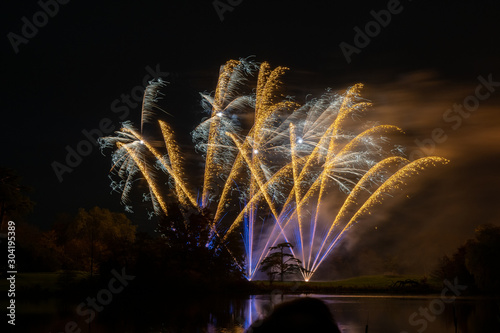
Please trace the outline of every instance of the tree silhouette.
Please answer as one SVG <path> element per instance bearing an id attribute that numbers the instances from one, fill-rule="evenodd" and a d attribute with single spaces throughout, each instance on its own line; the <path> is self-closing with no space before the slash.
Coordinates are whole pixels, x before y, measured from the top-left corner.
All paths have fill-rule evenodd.
<path id="1" fill-rule="evenodd" d="M 135 240 L 136 227 L 124 214 L 112 212 L 107 209 L 97 207 L 87 210 L 80 208 L 75 218 L 67 228 L 67 250 L 86 263 L 90 271 L 91 277 L 100 263 L 113 256 L 114 252 L 120 252 L 120 248 L 134 242 Z"/>
<path id="2" fill-rule="evenodd" d="M 169 260 L 172 267 L 179 275 L 188 272 L 201 277 L 205 280 L 216 276 L 218 280 L 229 279 L 238 279 L 242 278 L 243 250 L 239 236 L 235 233 L 222 242 L 221 237 L 213 237 L 212 216 L 210 211 L 206 209 L 199 211 L 194 209 L 186 211 L 175 204 L 170 204 L 166 207 L 170 215 L 160 217 L 156 231 L 158 232 L 164 241 L 165 246 L 169 249 L 170 256 Z"/>
<path id="3" fill-rule="evenodd" d="M 464 285 L 477 287 L 479 290 L 500 293 L 500 263 L 498 259 L 500 256 L 500 227 L 489 224 L 477 226 L 475 233 L 475 239 L 469 239 L 463 246 L 462 244 L 451 257 L 445 256 L 441 258 L 437 267 L 432 273 L 432 277 L 441 280 L 447 279 L 451 280 L 458 278 L 459 283 Z"/>
<path id="4" fill-rule="evenodd" d="M 278 274 L 280 275 L 280 281 L 283 282 L 285 275 L 295 274 L 303 270 L 302 263 L 299 259 L 296 258 L 291 254 L 283 252 L 285 248 L 293 248 L 293 244 L 286 242 L 280 243 L 275 246 L 268 248 L 271 250 L 278 250 L 280 251 L 271 253 L 262 261 L 260 271 L 268 273 L 271 283 L 274 279 L 274 276 Z"/>
<path id="5" fill-rule="evenodd" d="M 467 241 L 465 246 L 466 250 L 465 257 L 465 266 L 474 278 L 476 284 L 481 290 L 500 293 L 500 263 L 498 259 L 500 256 L 500 227 L 489 224 L 485 224 L 476 228 L 475 233 L 475 239 Z"/>
<path id="6" fill-rule="evenodd" d="M 31 189 L 27 187 L 20 185 L 21 180 L 14 170 L 2 167 L 0 167 L 0 223 L 16 217 L 32 210 L 34 203 L 24 194 Z"/>

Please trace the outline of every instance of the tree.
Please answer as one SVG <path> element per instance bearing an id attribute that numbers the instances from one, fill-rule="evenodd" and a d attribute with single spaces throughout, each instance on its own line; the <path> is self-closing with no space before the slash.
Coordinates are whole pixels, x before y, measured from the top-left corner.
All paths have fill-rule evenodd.
<path id="1" fill-rule="evenodd" d="M 285 248 L 293 248 L 293 244 L 286 242 L 280 243 L 275 246 L 268 248 L 271 250 L 278 250 L 280 251 L 271 253 L 262 261 L 260 271 L 268 273 L 271 283 L 274 279 L 274 276 L 278 274 L 280 275 L 280 281 L 283 282 L 285 275 L 295 274 L 305 269 L 302 266 L 302 262 L 291 254 L 287 253 L 283 253 Z"/>
<path id="2" fill-rule="evenodd" d="M 0 223 L 3 224 L 4 220 L 12 219 L 16 217 L 32 210 L 34 203 L 25 194 L 30 188 L 20 185 L 20 178 L 14 170 L 8 169 L 0 166 Z"/>
<path id="3" fill-rule="evenodd" d="M 50 231 L 43 232 L 35 225 L 24 222 L 16 223 L 16 254 L 18 270 L 29 272 L 41 271 L 46 272 L 59 270 L 61 266 L 61 258 L 64 253 L 55 243 L 54 234 Z"/>
<path id="4" fill-rule="evenodd" d="M 207 209 L 199 211 L 197 209 L 185 210 L 175 204 L 168 204 L 168 216 L 162 216 L 159 220 L 157 231 L 161 236 L 170 254 L 167 262 L 176 269 L 170 272 L 179 276 L 187 274 L 195 279 L 206 280 L 216 276 L 218 280 L 237 280 L 242 278 L 243 252 L 240 239 L 236 233 L 231 234 L 223 243 L 220 236 L 213 234 L 212 224 L 213 218 Z"/>
<path id="5" fill-rule="evenodd" d="M 487 225 L 480 225 L 475 231 L 476 235 L 475 239 L 470 239 L 463 245 L 459 247 L 451 257 L 445 256 L 441 259 L 437 267 L 432 274 L 434 278 L 441 280 L 447 279 L 451 280 L 458 278 L 459 283 L 469 286 L 475 286 L 484 291 L 494 292 L 500 292 L 500 261 L 497 260 L 500 256 L 500 226 Z"/>
<path id="6" fill-rule="evenodd" d="M 466 251 L 465 258 L 465 265 L 474 278 L 477 286 L 482 290 L 500 292 L 500 262 L 498 259 L 500 256 L 500 227 L 487 224 L 478 227 L 475 231 L 476 235 L 475 239 L 468 241 L 465 246 Z"/>
<path id="7" fill-rule="evenodd" d="M 466 267 L 465 261 L 466 255 L 466 246 L 462 245 L 456 251 L 451 257 L 445 255 L 440 259 L 437 268 L 431 273 L 432 277 L 440 281 L 444 281 L 445 279 L 453 281 L 456 277 L 461 284 L 471 285 L 474 284 L 474 279 Z"/>
<path id="8" fill-rule="evenodd" d="M 75 218 L 69 222 L 71 223 L 66 229 L 66 249 L 70 254 L 71 258 L 78 262 L 83 261 L 84 267 L 90 271 L 91 276 L 100 263 L 112 257 L 116 257 L 135 241 L 136 226 L 122 213 L 115 213 L 103 208 L 95 207 L 87 211 L 81 207 Z"/>

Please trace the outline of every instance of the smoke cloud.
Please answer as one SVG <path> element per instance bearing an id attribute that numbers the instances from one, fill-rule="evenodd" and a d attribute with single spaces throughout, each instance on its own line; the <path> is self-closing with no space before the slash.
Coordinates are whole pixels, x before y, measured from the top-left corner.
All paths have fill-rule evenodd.
<path id="1" fill-rule="evenodd" d="M 474 111 L 467 111 L 477 88 L 481 83 L 480 79 L 467 83 L 453 82 L 442 79 L 433 71 L 422 71 L 404 75 L 394 81 L 381 84 L 367 84 L 363 95 L 374 103 L 374 108 L 368 117 L 372 120 L 401 127 L 406 133 L 405 138 L 392 138 L 394 144 L 402 144 L 408 148 L 406 154 L 411 159 L 432 155 L 444 157 L 451 161 L 448 165 L 428 170 L 410 180 L 404 193 L 400 193 L 372 211 L 371 216 L 361 221 L 350 230 L 317 273 L 316 278 L 337 278 L 360 274 L 409 273 L 429 274 L 443 255 L 450 255 L 468 239 L 473 238 L 475 228 L 484 223 L 500 225 L 500 214 L 498 189 L 500 184 L 500 87 L 479 103 Z M 461 106 L 468 115 L 463 116 L 452 110 Z M 440 133 L 439 141 L 433 140 L 433 130 Z M 478 92 L 486 93 L 488 88 L 483 86 Z M 500 77 L 492 76 L 493 81 L 500 81 Z M 488 72 L 481 76 L 487 80 Z M 455 115 L 454 121 L 448 120 Z"/>

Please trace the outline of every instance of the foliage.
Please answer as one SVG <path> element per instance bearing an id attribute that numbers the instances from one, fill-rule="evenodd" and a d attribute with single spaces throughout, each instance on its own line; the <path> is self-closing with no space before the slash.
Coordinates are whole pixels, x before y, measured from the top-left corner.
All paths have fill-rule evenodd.
<path id="1" fill-rule="evenodd" d="M 280 281 L 283 282 L 285 275 L 290 275 L 299 273 L 303 270 L 302 266 L 302 262 L 291 254 L 287 253 L 283 253 L 285 248 L 293 248 L 293 244 L 286 242 L 284 243 L 280 243 L 275 246 L 271 247 L 270 246 L 270 250 L 278 250 L 280 251 L 271 253 L 262 261 L 260 270 L 267 273 L 271 281 L 275 280 L 274 279 L 275 275 L 280 274 Z"/>
<path id="2" fill-rule="evenodd" d="M 56 245 L 54 241 L 55 239 L 54 235 L 51 231 L 44 232 L 40 231 L 38 227 L 21 221 L 20 223 L 16 223 L 16 261 L 18 271 L 28 272 L 41 271 L 55 271 L 61 267 L 61 261 L 64 250 Z"/>
<path id="3" fill-rule="evenodd" d="M 81 269 L 89 271 L 92 273 L 99 268 L 99 264 L 112 258 L 116 258 L 122 254 L 135 240 L 136 226 L 122 213 L 115 213 L 103 208 L 95 207 L 87 211 L 81 207 L 76 216 L 66 228 L 64 236 L 66 240 L 64 248 L 70 255 L 68 264 L 73 269 Z"/>
<path id="4" fill-rule="evenodd" d="M 452 280 L 458 277 L 459 283 L 472 287 L 474 286 L 484 291 L 500 291 L 500 263 L 498 259 L 500 256 L 500 227 L 486 224 L 479 226 L 475 232 L 475 239 L 471 239 L 457 249 L 451 257 L 445 256 L 441 258 L 436 268 L 433 272 L 432 277 L 442 281 L 445 279 Z"/>
<path id="5" fill-rule="evenodd" d="M 16 236 L 17 244 L 16 249 L 18 257 L 19 269 L 25 272 L 43 271 L 48 272 L 53 272 L 61 269 L 66 270 L 75 270 L 91 272 L 98 271 L 102 264 L 110 265 L 114 263 L 114 268 L 119 267 L 131 262 L 133 249 L 131 246 L 135 240 L 136 227 L 124 214 L 111 212 L 107 209 L 95 207 L 88 211 L 80 209 L 76 216 L 65 214 L 59 216 L 56 220 L 52 229 L 42 232 L 38 227 L 31 224 L 21 222 L 16 224 Z"/>
<path id="6" fill-rule="evenodd" d="M 8 169 L 0 166 L 0 223 L 3 225 L 4 220 L 14 219 L 19 216 L 31 211 L 33 208 L 34 204 L 25 193 L 29 191 L 29 188 L 21 185 L 21 180 L 14 170 Z"/>
<path id="7" fill-rule="evenodd" d="M 238 279 L 242 278 L 243 252 L 240 240 L 233 235 L 222 242 L 221 237 L 212 237 L 213 230 L 210 225 L 213 218 L 208 210 L 194 210 L 184 211 L 175 204 L 168 205 L 169 215 L 160 217 L 157 230 L 163 240 L 167 250 L 170 269 L 175 269 L 179 275 L 186 274 L 195 279 L 209 279 L 213 277 L 220 279 Z"/>
<path id="8" fill-rule="evenodd" d="M 486 224 L 478 227 L 475 232 L 475 239 L 468 241 L 465 246 L 466 250 L 465 259 L 465 266 L 474 278 L 476 285 L 480 290 L 500 292 L 500 227 Z"/>
<path id="9" fill-rule="evenodd" d="M 460 283 L 469 286 L 474 284 L 474 278 L 467 269 L 465 265 L 466 247 L 461 245 L 451 257 L 446 256 L 446 255 L 441 258 L 437 266 L 434 270 L 431 275 L 435 280 L 442 281 L 446 279 L 451 281 L 457 278 Z"/>

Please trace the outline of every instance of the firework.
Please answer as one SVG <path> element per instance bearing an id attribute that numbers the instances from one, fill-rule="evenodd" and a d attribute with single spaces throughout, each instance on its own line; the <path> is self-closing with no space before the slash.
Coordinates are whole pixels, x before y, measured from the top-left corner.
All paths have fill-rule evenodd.
<path id="1" fill-rule="evenodd" d="M 127 210 L 131 210 L 129 194 L 135 182 L 142 178 L 148 187 L 144 199 L 151 200 L 154 213 L 168 215 L 167 200 L 174 200 L 184 209 L 212 210 L 211 235 L 220 239 L 223 244 L 233 232 L 241 235 L 246 254 L 245 275 L 249 280 L 254 277 L 262 260 L 268 255 L 270 247 L 281 241 L 295 243 L 291 253 L 303 263 L 303 279 L 308 281 L 348 230 L 371 212 L 373 208 L 404 187 L 407 180 L 429 167 L 447 163 L 445 159 L 434 157 L 423 158 L 412 162 L 405 159 L 401 147 L 389 145 L 387 137 L 404 132 L 395 126 L 372 124 L 361 120 L 372 104 L 360 97 L 361 84 L 356 84 L 341 95 L 328 91 L 323 95 L 302 105 L 284 97 L 282 93 L 282 77 L 288 69 L 284 67 L 272 68 L 266 61 L 260 65 L 246 60 L 231 60 L 221 67 L 218 83 L 214 95 L 202 94 L 202 104 L 209 117 L 196 127 L 192 134 L 196 150 L 204 156 L 205 163 L 202 183 L 198 184 L 186 178 L 182 155 L 171 128 L 165 121 L 159 120 L 156 103 L 162 82 L 156 82 L 146 89 L 140 133 L 128 121 L 115 136 L 101 139 L 101 146 L 116 148 L 112 157 L 112 172 L 120 180 L 112 182 L 112 188 L 120 193 Z M 323 216 L 322 207 L 331 203 L 333 192 L 340 192 L 341 204 L 334 218 Z M 146 120 L 158 126 L 162 135 L 162 141 L 152 141 L 145 138 L 143 124 Z"/>

